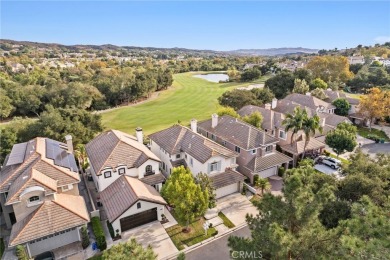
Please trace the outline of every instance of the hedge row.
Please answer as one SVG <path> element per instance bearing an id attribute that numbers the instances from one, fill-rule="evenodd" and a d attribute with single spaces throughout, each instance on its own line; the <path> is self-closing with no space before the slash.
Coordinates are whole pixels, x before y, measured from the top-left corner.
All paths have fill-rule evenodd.
<path id="1" fill-rule="evenodd" d="M 102 251 L 106 249 L 107 247 L 106 239 L 105 236 L 103 228 L 99 217 L 94 217 L 91 219 L 92 229 L 93 231 L 95 236 L 98 248 Z"/>

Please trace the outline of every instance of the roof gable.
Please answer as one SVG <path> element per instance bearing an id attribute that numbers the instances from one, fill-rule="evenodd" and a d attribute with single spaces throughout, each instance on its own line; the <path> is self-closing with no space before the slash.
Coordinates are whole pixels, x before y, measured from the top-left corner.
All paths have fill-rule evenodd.
<path id="1" fill-rule="evenodd" d="M 225 140 L 246 150 L 254 149 L 268 144 L 275 143 L 279 140 L 267 134 L 263 131 L 236 118 L 226 115 L 218 118 L 218 124 L 213 129 L 211 126 L 211 119 L 201 122 L 198 124 L 200 128 L 206 131 L 214 134 L 220 138 Z"/>
<path id="2" fill-rule="evenodd" d="M 101 170 L 106 167 L 116 168 L 120 164 L 124 164 L 131 168 L 135 167 L 137 168 L 149 159 L 157 161 L 161 160 L 155 155 L 144 145 L 138 142 L 135 137 L 116 130 L 111 130 L 101 134 L 95 138 L 86 145 L 86 151 L 92 167 L 97 175 L 101 174 Z"/>
<path id="3" fill-rule="evenodd" d="M 52 201 L 46 201 L 27 217 L 13 225 L 11 232 L 9 245 L 13 246 L 46 236 L 71 228 L 80 226 L 86 224 L 89 220 L 88 212 L 86 212 L 86 208 L 84 200 L 81 196 L 75 196 L 66 194 L 62 194 L 60 200 L 67 200 L 66 204 L 69 205 L 73 204 L 71 210 L 62 204 Z"/>
<path id="4" fill-rule="evenodd" d="M 160 204 L 166 204 L 166 202 L 154 188 L 144 183 L 136 178 L 123 175 L 110 185 L 100 193 L 101 198 L 102 202 L 107 214 L 109 221 L 112 222 L 119 217 L 127 210 L 139 200 L 143 200 Z"/>
<path id="5" fill-rule="evenodd" d="M 171 127 L 155 133 L 149 136 L 151 140 L 158 144 L 159 146 L 170 154 L 178 154 L 176 153 L 184 152 L 190 155 L 200 162 L 205 163 L 209 159 L 214 156 L 220 155 L 228 158 L 233 157 L 237 157 L 238 154 L 203 136 L 199 134 L 194 132 L 188 128 L 180 125 L 175 125 Z"/>

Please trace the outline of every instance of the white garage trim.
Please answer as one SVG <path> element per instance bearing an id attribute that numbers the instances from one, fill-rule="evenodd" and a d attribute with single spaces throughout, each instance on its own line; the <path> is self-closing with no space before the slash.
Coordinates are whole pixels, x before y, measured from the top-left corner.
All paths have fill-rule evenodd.
<path id="1" fill-rule="evenodd" d="M 234 184 L 227 185 L 227 186 L 216 189 L 216 197 L 217 199 L 231 194 L 239 191 L 239 183 L 232 183 Z"/>
<path id="2" fill-rule="evenodd" d="M 263 178 L 267 178 L 269 177 L 277 174 L 277 166 L 261 171 L 260 173 L 259 171 L 259 176 Z"/>

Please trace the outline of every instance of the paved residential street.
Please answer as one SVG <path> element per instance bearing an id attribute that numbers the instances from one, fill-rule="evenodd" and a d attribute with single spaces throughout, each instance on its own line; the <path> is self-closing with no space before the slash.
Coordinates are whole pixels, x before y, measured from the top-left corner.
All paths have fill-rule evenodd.
<path id="1" fill-rule="evenodd" d="M 390 143 L 371 143 L 373 144 L 368 144 L 361 147 L 362 151 L 369 154 L 372 158 L 373 157 L 378 153 L 383 153 L 385 154 L 390 153 Z"/>
<path id="2" fill-rule="evenodd" d="M 229 248 L 227 245 L 229 236 L 233 235 L 237 236 L 246 237 L 250 237 L 250 229 L 246 226 L 230 234 L 216 240 L 204 246 L 202 246 L 197 249 L 186 254 L 186 260 L 200 260 L 198 259 L 207 260 L 226 260 L 230 259 L 229 254 Z"/>

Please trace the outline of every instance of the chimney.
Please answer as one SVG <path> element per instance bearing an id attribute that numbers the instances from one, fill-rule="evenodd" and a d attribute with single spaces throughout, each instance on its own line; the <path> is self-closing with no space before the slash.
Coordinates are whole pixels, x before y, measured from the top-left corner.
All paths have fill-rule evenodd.
<path id="1" fill-rule="evenodd" d="M 139 143 L 143 144 L 143 132 L 141 127 L 137 127 L 136 130 L 136 137 Z"/>
<path id="2" fill-rule="evenodd" d="M 271 108 L 274 109 L 276 108 L 278 99 L 274 98 L 272 100 L 272 104 Z"/>
<path id="3" fill-rule="evenodd" d="M 196 133 L 197 131 L 197 120 L 195 119 L 191 119 L 190 123 L 191 125 L 191 130 Z"/>
<path id="4" fill-rule="evenodd" d="M 312 93 L 308 92 L 307 91 L 306 96 L 311 96 L 311 94 Z"/>
<path id="5" fill-rule="evenodd" d="M 266 103 L 265 105 L 265 109 L 270 110 L 271 110 L 271 104 L 270 103 Z"/>
<path id="6" fill-rule="evenodd" d="M 212 128 L 215 128 L 218 124 L 218 115 L 214 113 L 213 115 L 212 113 Z"/>
<path id="7" fill-rule="evenodd" d="M 325 120 L 326 122 L 325 118 L 322 118 L 321 121 L 321 126 L 324 127 L 325 125 Z"/>
<path id="8" fill-rule="evenodd" d="M 68 152 L 73 154 L 74 152 L 73 146 L 72 137 L 71 135 L 66 135 L 65 138 L 67 146 Z"/>

